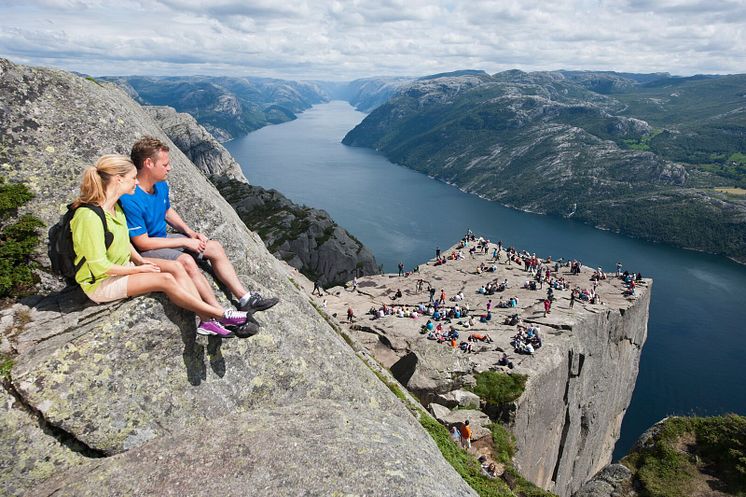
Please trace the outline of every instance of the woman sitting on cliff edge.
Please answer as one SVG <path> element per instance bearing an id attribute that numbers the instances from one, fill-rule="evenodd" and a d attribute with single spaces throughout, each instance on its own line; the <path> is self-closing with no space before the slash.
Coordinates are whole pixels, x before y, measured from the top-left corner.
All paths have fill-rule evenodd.
<path id="1" fill-rule="evenodd" d="M 93 165 L 84 171 L 80 189 L 80 195 L 72 204 L 75 214 L 70 224 L 72 233 L 76 267 L 84 257 L 86 259 L 75 275 L 75 280 L 90 299 L 97 303 L 109 302 L 152 292 L 164 292 L 173 303 L 198 315 L 201 320 L 197 331 L 201 334 L 226 336 L 231 333 L 224 325 L 240 326 L 247 322 L 247 314 L 210 305 L 202 300 L 196 288 L 183 267 L 178 262 L 143 258 L 131 245 L 126 218 L 117 200 L 124 194 L 132 194 L 137 184 L 137 171 L 130 158 L 120 155 L 104 155 Z M 106 248 L 104 227 L 98 214 L 89 208 L 77 208 L 86 204 L 100 206 L 105 214 L 108 230 L 113 236 L 113 242 Z"/>

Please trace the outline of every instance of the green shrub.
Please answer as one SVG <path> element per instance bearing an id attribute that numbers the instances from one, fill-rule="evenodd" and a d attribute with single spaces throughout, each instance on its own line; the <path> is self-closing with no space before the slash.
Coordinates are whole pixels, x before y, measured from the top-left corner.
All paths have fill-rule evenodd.
<path id="1" fill-rule="evenodd" d="M 522 394 L 525 388 L 527 376 L 518 374 L 510 374 L 492 371 L 483 372 L 475 374 L 476 384 L 471 390 L 488 404 L 499 405 L 510 403 L 518 399 Z"/>
<path id="2" fill-rule="evenodd" d="M 14 220 L 17 210 L 31 199 L 33 195 L 25 185 L 14 183 L 6 183 L 4 178 L 0 177 L 0 297 L 5 297 L 22 295 L 30 289 L 35 282 L 35 277 L 33 270 L 36 266 L 31 260 L 31 255 L 39 243 L 38 229 L 44 225 L 39 219 L 27 214 L 21 216 Z"/>

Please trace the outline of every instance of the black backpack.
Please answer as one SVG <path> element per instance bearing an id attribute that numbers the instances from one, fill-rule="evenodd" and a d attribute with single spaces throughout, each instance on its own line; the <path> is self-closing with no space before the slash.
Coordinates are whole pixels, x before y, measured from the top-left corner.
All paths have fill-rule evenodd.
<path id="1" fill-rule="evenodd" d="M 51 264 L 52 269 L 63 276 L 68 284 L 72 285 L 76 284 L 75 280 L 75 276 L 85 262 L 85 256 L 75 265 L 76 254 L 74 250 L 71 228 L 70 223 L 76 211 L 70 203 L 67 211 L 58 223 L 51 227 L 49 231 L 49 241 L 48 254 Z M 103 224 L 105 236 L 105 246 L 107 250 L 113 242 L 113 235 L 108 229 L 105 214 L 103 208 L 99 206 L 91 204 L 81 204 L 78 208 L 89 208 L 99 216 Z"/>

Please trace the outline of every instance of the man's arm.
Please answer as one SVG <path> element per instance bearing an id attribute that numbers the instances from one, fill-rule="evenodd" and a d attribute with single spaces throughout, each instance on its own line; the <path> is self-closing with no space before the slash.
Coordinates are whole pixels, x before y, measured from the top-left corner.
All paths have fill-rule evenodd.
<path id="1" fill-rule="evenodd" d="M 191 229 L 181 217 L 173 208 L 170 207 L 166 212 L 165 217 L 167 223 L 178 231 L 184 234 L 190 238 L 197 239 L 205 243 L 209 240 L 206 236 Z M 201 250 L 205 250 L 203 246 Z"/>
<path id="2" fill-rule="evenodd" d="M 165 248 L 184 248 L 190 251 L 198 253 L 204 250 L 204 242 L 198 239 L 192 238 L 177 238 L 155 237 L 150 237 L 146 234 L 142 234 L 131 238 L 132 245 L 140 252 Z"/>

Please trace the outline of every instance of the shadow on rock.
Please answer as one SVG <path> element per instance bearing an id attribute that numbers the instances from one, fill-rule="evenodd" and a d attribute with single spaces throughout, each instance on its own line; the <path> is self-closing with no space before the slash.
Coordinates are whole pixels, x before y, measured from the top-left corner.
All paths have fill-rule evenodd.
<path id="1" fill-rule="evenodd" d="M 207 351 L 211 368 L 214 373 L 220 378 L 224 377 L 226 370 L 226 363 L 221 350 L 222 342 L 222 338 L 215 336 L 209 336 L 208 339 Z"/>
<path id="2" fill-rule="evenodd" d="M 79 313 L 93 307 L 99 306 L 88 298 L 79 286 L 75 285 L 71 285 L 66 287 L 61 291 L 44 296 L 40 295 L 32 295 L 20 299 L 20 303 L 29 307 L 33 307 L 40 311 L 55 312 L 62 314 L 66 314 Z"/>
<path id="3" fill-rule="evenodd" d="M 198 386 L 206 379 L 205 347 L 197 342 L 197 337 L 194 313 L 182 309 L 174 305 L 163 295 L 158 295 L 156 298 L 161 302 L 167 318 L 179 328 L 184 346 L 183 354 L 182 354 L 188 380 L 191 385 Z"/>

